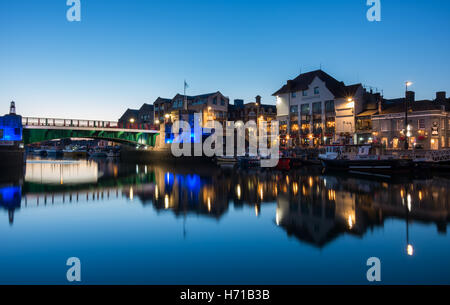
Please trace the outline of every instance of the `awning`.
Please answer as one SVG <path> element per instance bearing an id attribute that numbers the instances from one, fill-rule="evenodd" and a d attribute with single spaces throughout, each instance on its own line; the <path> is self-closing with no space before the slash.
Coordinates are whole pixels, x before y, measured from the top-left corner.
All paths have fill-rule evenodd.
<path id="1" fill-rule="evenodd" d="M 378 110 L 369 110 L 365 111 L 357 115 L 357 117 L 361 117 L 370 116 L 377 114 Z"/>

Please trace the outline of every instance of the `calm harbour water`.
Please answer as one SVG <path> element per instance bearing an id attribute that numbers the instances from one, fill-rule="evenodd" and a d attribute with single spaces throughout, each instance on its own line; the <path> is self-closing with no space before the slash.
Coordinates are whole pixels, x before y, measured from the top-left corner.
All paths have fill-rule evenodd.
<path id="1" fill-rule="evenodd" d="M 403 177 L 391 180 L 376 180 L 326 173 L 312 167 L 287 173 L 272 171 L 244 171 L 230 168 L 200 167 L 185 168 L 154 165 L 129 165 L 104 161 L 69 161 L 29 160 L 23 177 L 0 173 L 0 284 L 66 284 L 67 258 L 79 257 L 82 265 L 82 283 L 89 284 L 366 284 L 367 258 L 380 257 L 382 284 L 450 284 L 450 238 L 447 232 L 450 207 L 450 176 L 411 178 Z"/>

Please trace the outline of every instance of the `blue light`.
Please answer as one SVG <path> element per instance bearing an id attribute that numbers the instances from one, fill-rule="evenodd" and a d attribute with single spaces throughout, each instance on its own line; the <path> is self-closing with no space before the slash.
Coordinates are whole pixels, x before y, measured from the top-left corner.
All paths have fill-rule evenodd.
<path id="1" fill-rule="evenodd" d="M 20 207 L 21 199 L 21 187 L 19 186 L 8 186 L 10 187 L 6 187 L 0 188 L 0 206 L 6 207 L 7 208 Z"/>
<path id="2" fill-rule="evenodd" d="M 22 124 L 21 120 L 22 120 L 21 116 L 9 115 L 4 116 L 0 117 L 0 141 L 22 141 Z"/>

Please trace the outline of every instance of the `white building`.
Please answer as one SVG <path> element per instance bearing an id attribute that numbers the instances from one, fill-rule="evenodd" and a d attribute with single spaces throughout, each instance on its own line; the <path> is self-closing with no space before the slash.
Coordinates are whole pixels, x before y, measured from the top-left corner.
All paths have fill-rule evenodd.
<path id="1" fill-rule="evenodd" d="M 300 74 L 297 78 L 290 80 L 281 88 L 273 94 L 277 100 L 277 113 L 280 124 L 280 143 L 289 146 L 316 146 L 338 142 L 353 142 L 355 134 L 355 119 L 357 114 L 364 110 L 365 104 L 364 100 L 366 92 L 361 84 L 346 86 L 344 82 L 340 82 L 321 70 Z"/>

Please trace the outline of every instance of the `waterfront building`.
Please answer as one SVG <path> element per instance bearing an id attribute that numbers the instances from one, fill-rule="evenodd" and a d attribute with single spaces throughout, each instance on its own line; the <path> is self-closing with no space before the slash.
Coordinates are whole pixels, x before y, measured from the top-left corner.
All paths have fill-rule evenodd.
<path id="1" fill-rule="evenodd" d="M 119 120 L 119 123 L 125 126 L 132 124 L 133 125 L 137 124 L 138 125 L 153 125 L 154 123 L 154 106 L 149 104 L 144 103 L 140 109 L 127 109 L 124 114 L 123 114 Z"/>
<path id="2" fill-rule="evenodd" d="M 348 86 L 321 70 L 317 70 L 301 74 L 293 80 L 288 80 L 286 84 L 273 94 L 277 100 L 277 114 L 280 125 L 280 143 L 289 146 L 316 147 L 322 145 L 336 143 L 356 143 L 355 127 L 357 114 L 364 112 L 368 108 L 367 104 L 375 98 L 373 92 L 367 92 L 361 84 L 356 84 Z"/>
<path id="3" fill-rule="evenodd" d="M 244 100 L 235 100 L 234 105 L 229 105 L 228 110 L 228 121 L 242 121 L 245 123 L 252 120 L 256 122 L 263 120 L 269 123 L 273 120 L 277 119 L 276 105 L 261 104 L 261 96 L 255 96 L 255 102 L 244 104 Z"/>
<path id="4" fill-rule="evenodd" d="M 416 101 L 414 92 L 408 91 L 405 98 L 401 98 L 388 100 L 384 100 L 379 105 L 378 112 L 372 116 L 373 134 L 374 139 L 388 149 L 396 150 L 405 149 L 405 141 L 408 141 L 409 149 L 416 148 L 436 150 L 450 147 L 450 99 L 447 98 L 445 92 L 437 92 L 435 100 L 424 100 Z M 408 126 L 405 131 L 405 110 L 407 106 L 408 112 Z"/>
<path id="5" fill-rule="evenodd" d="M 269 142 L 271 133 L 271 122 L 277 119 L 277 110 L 275 105 L 262 104 L 261 100 L 261 96 L 255 96 L 255 102 L 244 104 L 244 100 L 235 100 L 234 105 L 229 105 L 228 110 L 228 121 L 236 122 L 241 121 L 244 123 L 251 121 L 256 121 L 258 130 L 261 122 L 267 122 L 266 138 Z M 270 146 L 270 143 L 267 144 Z"/>

